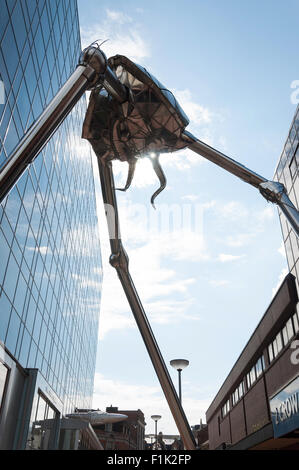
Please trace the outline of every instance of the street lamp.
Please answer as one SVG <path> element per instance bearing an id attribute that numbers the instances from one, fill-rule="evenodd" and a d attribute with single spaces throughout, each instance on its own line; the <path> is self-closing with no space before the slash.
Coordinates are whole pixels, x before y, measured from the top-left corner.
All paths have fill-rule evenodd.
<path id="1" fill-rule="evenodd" d="M 178 372 L 179 390 L 179 399 L 182 404 L 181 380 L 181 371 L 189 365 L 189 361 L 185 359 L 175 359 L 170 361 L 170 365 L 175 368 Z"/>
<path id="2" fill-rule="evenodd" d="M 161 415 L 152 415 L 151 417 L 155 422 L 155 447 L 157 451 L 157 422 L 160 418 L 161 420 Z"/>

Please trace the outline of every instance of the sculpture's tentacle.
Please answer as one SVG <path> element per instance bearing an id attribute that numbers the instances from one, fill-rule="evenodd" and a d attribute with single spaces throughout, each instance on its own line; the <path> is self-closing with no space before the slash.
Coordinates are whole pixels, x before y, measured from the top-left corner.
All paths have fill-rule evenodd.
<path id="1" fill-rule="evenodd" d="M 129 166 L 128 173 L 128 175 L 126 183 L 124 188 L 115 188 L 118 190 L 122 191 L 126 191 L 130 186 L 132 182 L 134 176 L 137 159 L 133 159 L 128 162 Z"/>
<path id="2" fill-rule="evenodd" d="M 164 190 L 166 186 L 167 182 L 166 177 L 160 164 L 159 159 L 159 155 L 158 155 L 151 159 L 153 167 L 153 168 L 160 181 L 160 186 L 151 197 L 151 203 L 155 209 L 154 201 L 158 194 Z"/>

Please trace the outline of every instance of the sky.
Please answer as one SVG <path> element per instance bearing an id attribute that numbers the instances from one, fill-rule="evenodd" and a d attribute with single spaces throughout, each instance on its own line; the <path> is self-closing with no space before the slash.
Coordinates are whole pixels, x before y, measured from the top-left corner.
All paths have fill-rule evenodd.
<path id="1" fill-rule="evenodd" d="M 130 271 L 173 381 L 177 387 L 177 373 L 169 364 L 170 360 L 180 358 L 189 359 L 189 365 L 182 373 L 183 408 L 191 426 L 205 420 L 205 413 L 263 315 L 288 270 L 276 208 L 261 197 L 257 190 L 189 150 L 161 156 L 161 163 L 167 178 L 167 187 L 156 199 L 156 212 L 151 206 L 150 197 L 159 185 L 148 160 L 144 159 L 138 166 L 132 186 L 126 193 L 117 193 L 123 243 L 130 259 Z M 78 0 L 81 37 L 83 48 L 95 40 L 108 40 L 102 47 L 107 56 L 122 54 L 144 67 L 173 92 L 190 120 L 188 131 L 266 178 L 272 178 L 296 108 L 292 95 L 292 83 L 299 78 L 297 52 L 299 0 L 243 0 L 184 0 L 147 0 Z M 95 171 L 103 265 L 103 287 L 93 407 L 103 409 L 111 405 L 124 409 L 140 409 L 145 413 L 146 433 L 154 433 L 152 414 L 161 414 L 157 432 L 176 434 L 177 429 L 116 274 L 108 262 L 110 251 L 98 175 Z M 126 181 L 127 163 L 117 162 L 113 165 L 117 187 Z"/>

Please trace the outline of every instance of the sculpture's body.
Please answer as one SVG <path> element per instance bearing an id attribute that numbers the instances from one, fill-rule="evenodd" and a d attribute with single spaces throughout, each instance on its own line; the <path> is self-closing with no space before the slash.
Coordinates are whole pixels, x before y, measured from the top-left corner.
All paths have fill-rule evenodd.
<path id="1" fill-rule="evenodd" d="M 128 189 L 133 178 L 137 159 L 150 156 L 155 171 L 160 181 L 160 187 L 152 197 L 152 203 L 157 195 L 166 186 L 166 179 L 159 162 L 159 154 L 178 150 L 187 146 L 187 142 L 181 137 L 189 122 L 187 117 L 179 105 L 172 93 L 168 90 L 142 67 L 137 65 L 124 56 L 117 55 L 108 60 L 109 67 L 114 71 L 118 79 L 128 90 L 128 100 L 121 103 L 108 94 L 106 90 L 100 87 L 94 89 L 91 94 L 89 105 L 83 127 L 83 137 L 89 140 L 98 158 L 105 160 L 112 160 L 117 159 L 128 162 L 129 166 L 128 178 L 124 190 Z"/>

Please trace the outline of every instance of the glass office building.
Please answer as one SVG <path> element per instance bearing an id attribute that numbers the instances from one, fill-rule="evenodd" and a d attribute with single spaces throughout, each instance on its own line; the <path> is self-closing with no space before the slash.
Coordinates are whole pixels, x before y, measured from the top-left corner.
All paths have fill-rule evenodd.
<path id="1" fill-rule="evenodd" d="M 91 152 L 88 144 L 80 138 L 86 103 L 83 97 L 44 149 L 25 172 L 0 207 L 0 448 L 56 448 L 59 441 L 59 429 L 63 416 L 77 408 L 89 408 L 91 404 L 96 355 L 101 287 L 101 261 Z M 0 0 L 0 77 L 4 98 L 0 103 L 0 169 L 4 164 L 17 143 L 74 70 L 81 50 L 77 5 L 75 0 Z"/>
<path id="2" fill-rule="evenodd" d="M 284 148 L 278 163 L 275 173 L 274 179 L 284 184 L 284 185 L 291 200 L 295 206 L 299 209 L 298 203 L 299 201 L 299 176 L 298 172 L 299 156 L 299 106 L 295 113 Z M 295 277 L 298 293 L 299 291 L 299 267 L 298 263 L 299 251 L 299 246 L 298 239 L 292 228 L 280 210 L 279 211 L 283 239 L 285 247 L 289 270 Z"/>

